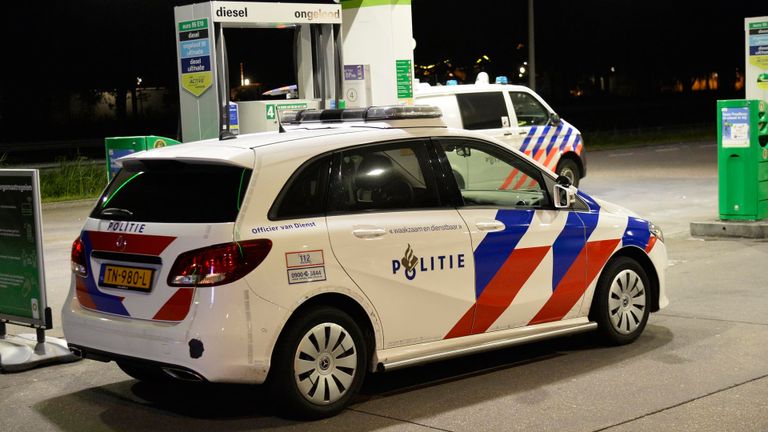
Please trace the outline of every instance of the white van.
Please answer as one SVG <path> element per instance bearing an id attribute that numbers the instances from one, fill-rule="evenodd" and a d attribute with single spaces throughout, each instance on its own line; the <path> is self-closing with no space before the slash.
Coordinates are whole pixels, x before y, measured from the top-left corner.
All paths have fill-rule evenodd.
<path id="1" fill-rule="evenodd" d="M 526 86 L 495 84 L 484 84 L 431 86 L 425 82 L 416 86 L 415 99 L 417 104 L 437 106 L 442 110 L 444 120 L 449 127 L 473 130 L 496 138 L 529 156 L 557 174 L 567 177 L 574 186 L 578 186 L 579 180 L 586 176 L 585 150 L 581 134 L 578 129 L 560 118 L 548 104 L 537 94 Z"/>

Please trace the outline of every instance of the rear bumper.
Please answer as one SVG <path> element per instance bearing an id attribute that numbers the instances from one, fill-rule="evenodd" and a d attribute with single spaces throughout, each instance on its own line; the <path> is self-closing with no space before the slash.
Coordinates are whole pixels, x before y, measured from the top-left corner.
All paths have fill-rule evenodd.
<path id="1" fill-rule="evenodd" d="M 272 347 L 277 333 L 275 329 L 267 327 L 266 320 L 281 322 L 276 316 L 284 314 L 283 310 L 251 294 L 246 284 L 234 284 L 218 287 L 214 296 L 210 288 L 197 290 L 191 311 L 184 320 L 179 322 L 149 321 L 91 311 L 81 306 L 71 289 L 62 311 L 62 322 L 64 333 L 70 347 L 80 351 L 84 357 L 102 361 L 120 360 L 136 364 L 152 365 L 189 372 L 200 377 L 201 381 L 260 384 L 264 382 L 268 373 Z"/>

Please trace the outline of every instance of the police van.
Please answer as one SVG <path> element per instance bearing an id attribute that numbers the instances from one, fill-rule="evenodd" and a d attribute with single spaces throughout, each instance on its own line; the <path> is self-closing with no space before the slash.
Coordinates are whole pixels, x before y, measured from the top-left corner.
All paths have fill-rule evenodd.
<path id="1" fill-rule="evenodd" d="M 526 86 L 488 83 L 488 75 L 481 71 L 475 84 L 434 86 L 424 83 L 417 84 L 414 96 L 417 104 L 437 106 L 441 109 L 446 124 L 450 127 L 472 130 L 491 136 L 529 156 L 557 174 L 568 178 L 573 186 L 578 186 L 580 179 L 586 176 L 585 149 L 581 134 L 575 127 L 559 117 L 551 107 L 537 94 Z M 506 82 L 506 77 L 497 77 L 497 82 Z M 524 180 L 510 179 L 515 182 Z"/>

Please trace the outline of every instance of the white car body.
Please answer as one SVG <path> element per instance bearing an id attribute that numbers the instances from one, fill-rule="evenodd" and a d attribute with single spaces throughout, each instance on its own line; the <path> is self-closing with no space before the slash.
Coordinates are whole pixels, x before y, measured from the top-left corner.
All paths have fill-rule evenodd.
<path id="1" fill-rule="evenodd" d="M 602 269 L 611 257 L 627 253 L 641 261 L 649 274 L 652 311 L 666 306 L 664 275 L 667 262 L 665 244 L 649 232 L 649 223 L 615 209 L 610 210 L 580 192 L 576 211 L 551 207 L 521 209 L 447 205 L 430 209 L 349 212 L 294 218 L 269 218 L 270 210 L 295 172 L 318 156 L 374 143 L 425 142 L 458 137 L 498 148 L 501 144 L 482 134 L 442 127 L 435 119 L 380 122 L 248 135 L 225 141 L 210 140 L 136 153 L 121 160 L 124 165 L 132 161 L 180 161 L 218 164 L 252 171 L 235 221 L 216 223 L 170 223 L 88 217 L 81 236 L 86 276 L 73 273 L 71 288 L 62 313 L 64 332 L 72 350 L 89 359 L 142 361 L 158 366 L 175 378 L 237 383 L 264 383 L 271 369 L 273 354 L 286 324 L 309 304 L 327 304 L 346 309 L 371 336 L 367 369 L 379 371 L 595 328 L 589 317 L 592 297 Z M 233 283 L 209 287 L 175 287 L 168 284 L 172 264 L 186 251 L 234 241 L 244 243 L 260 239 L 271 240 L 271 250 L 257 267 Z M 150 291 L 101 286 L 105 264 L 154 269 Z M 203 208 L 207 199 L 191 190 L 178 196 L 178 203 L 191 201 Z M 535 162 L 547 184 L 554 184 L 554 176 Z M 175 202 L 153 203 L 173 206 Z"/>

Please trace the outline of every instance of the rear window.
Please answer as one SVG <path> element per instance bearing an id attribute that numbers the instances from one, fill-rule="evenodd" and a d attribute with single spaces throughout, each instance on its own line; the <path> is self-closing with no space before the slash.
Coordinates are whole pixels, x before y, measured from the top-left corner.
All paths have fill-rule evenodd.
<path id="1" fill-rule="evenodd" d="M 173 223 L 211 223 L 234 222 L 239 211 L 252 171 L 248 169 L 234 166 L 173 161 L 127 161 L 123 168 L 109 185 L 90 216 L 99 219 Z"/>

